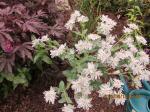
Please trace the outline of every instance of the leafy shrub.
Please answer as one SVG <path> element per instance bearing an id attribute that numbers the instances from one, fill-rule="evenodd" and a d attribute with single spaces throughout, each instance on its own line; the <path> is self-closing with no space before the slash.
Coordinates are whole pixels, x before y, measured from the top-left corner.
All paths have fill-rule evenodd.
<path id="1" fill-rule="evenodd" d="M 139 88 L 142 86 L 140 81 L 145 80 L 150 81 L 150 72 L 147 67 L 149 63 L 149 56 L 144 51 L 141 46 L 148 44 L 142 34 L 140 27 L 133 21 L 128 21 L 127 26 L 124 26 L 122 33 L 120 37 L 111 34 L 111 32 L 115 27 L 118 23 L 107 15 L 100 15 L 100 21 L 95 28 L 94 33 L 89 33 L 86 25 L 89 19 L 85 16 L 81 15 L 80 11 L 74 11 L 69 20 L 64 26 L 71 31 L 77 39 L 74 40 L 75 42 L 73 47 L 68 47 L 67 43 L 60 44 L 51 40 L 44 41 L 45 51 L 50 50 L 50 54 L 51 58 L 60 57 L 63 61 L 67 61 L 70 65 L 70 66 L 67 70 L 63 71 L 63 74 L 66 78 L 67 82 L 61 81 L 58 87 L 50 87 L 50 90 L 44 92 L 44 97 L 46 102 L 54 104 L 57 98 L 59 103 L 64 103 L 64 107 L 62 109 L 63 112 L 67 112 L 67 110 L 73 111 L 74 109 L 79 108 L 83 108 L 84 110 L 88 110 L 92 107 L 90 94 L 94 91 L 96 91 L 99 93 L 99 97 L 104 97 L 109 98 L 114 101 L 116 105 L 123 105 L 126 100 L 122 87 L 123 83 L 118 77 L 121 76 L 125 76 L 128 80 L 133 88 Z M 73 90 L 74 98 L 77 104 L 76 108 L 71 98 L 68 95 L 69 88 Z M 34 47 L 36 48 L 43 45 L 43 43 L 41 42 Z M 50 44 L 52 46 L 47 46 Z"/>
<path id="2" fill-rule="evenodd" d="M 47 0 L 46 0 L 42 2 L 38 1 L 37 2 L 33 1 L 24 2 L 24 4 L 17 3 L 12 5 L 4 2 L 1 2 L 0 6 L 1 4 L 2 8 L 0 10 L 0 43 L 2 51 L 0 58 L 0 71 L 3 71 L 12 73 L 12 68 L 15 64 L 15 62 L 20 62 L 19 60 L 23 59 L 24 63 L 27 58 L 31 60 L 32 58 L 32 53 L 33 49 L 31 45 L 31 37 L 33 34 L 37 36 L 41 36 L 45 34 L 45 32 L 46 32 L 50 33 L 48 34 L 55 37 L 62 38 L 64 37 L 65 28 L 63 28 L 63 20 L 61 17 L 61 22 L 59 18 L 60 14 L 56 14 L 54 19 L 56 19 L 57 20 L 52 20 L 52 24 L 50 20 L 52 19 L 51 17 L 56 10 L 55 7 L 52 11 L 52 8 L 51 8 L 53 4 Z M 38 9 L 40 7 L 44 7 L 42 8 Z M 15 68 L 14 66 L 14 70 L 15 70 Z M 10 3 L 12 2 L 7 2 Z"/>
<path id="3" fill-rule="evenodd" d="M 11 89 L 13 85 L 14 89 L 18 84 L 27 85 L 28 81 L 29 81 L 27 77 L 26 78 L 26 74 L 34 74 L 39 68 L 42 64 L 43 63 L 38 60 L 40 59 L 45 62 L 46 62 L 51 65 L 51 61 L 47 55 L 48 52 L 44 51 L 41 46 L 36 53 L 36 51 L 35 50 L 32 45 L 32 39 L 35 37 L 41 38 L 43 35 L 47 34 L 54 39 L 64 39 L 67 30 L 64 26 L 64 17 L 62 14 L 62 12 L 57 10 L 53 1 L 49 0 L 12 0 L 2 0 L 0 3 L 0 67 L 1 87 L 0 91 L 5 92 L 3 93 L 8 92 L 7 89 Z M 33 54 L 37 55 L 33 61 Z M 35 64 L 39 65 L 35 67 L 36 65 L 32 66 L 34 61 Z M 19 67 L 21 70 L 17 71 Z M 33 70 L 29 70 L 29 68 L 31 69 Z M 26 67 L 26 69 L 23 68 Z"/>

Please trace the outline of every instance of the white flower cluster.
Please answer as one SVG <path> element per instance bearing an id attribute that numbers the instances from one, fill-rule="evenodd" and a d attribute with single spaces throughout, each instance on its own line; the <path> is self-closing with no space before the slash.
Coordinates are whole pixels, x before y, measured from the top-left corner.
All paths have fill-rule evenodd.
<path id="1" fill-rule="evenodd" d="M 56 92 L 54 88 L 55 87 L 50 87 L 50 90 L 49 91 L 45 91 L 43 92 L 45 101 L 48 103 L 50 103 L 54 104 L 55 100 L 57 97 Z"/>
<path id="2" fill-rule="evenodd" d="M 113 29 L 113 27 L 117 25 L 117 23 L 115 21 L 108 17 L 108 15 L 102 15 L 101 19 L 101 23 L 99 23 L 97 27 L 97 31 L 99 34 L 110 35 L 110 34 Z"/>
<path id="3" fill-rule="evenodd" d="M 74 97 L 78 108 L 82 108 L 88 111 L 92 107 L 90 95 L 93 92 L 94 88 L 92 85 L 92 82 L 101 80 L 103 76 L 108 74 L 111 78 L 111 75 L 117 75 L 121 74 L 128 75 L 129 73 L 133 75 L 134 79 L 132 79 L 135 87 L 138 88 L 142 86 L 140 80 L 150 80 L 150 71 L 146 68 L 149 63 L 149 56 L 142 50 L 141 50 L 137 44 L 146 44 L 146 40 L 141 36 L 139 34 L 133 35 L 132 32 L 139 30 L 138 26 L 132 23 L 128 24 L 128 27 L 124 27 L 123 33 L 127 33 L 126 38 L 122 38 L 118 41 L 119 38 L 111 34 L 112 29 L 118 24 L 106 15 L 102 15 L 101 22 L 98 26 L 97 29 L 98 34 L 94 33 L 86 34 L 84 40 L 80 40 L 75 44 L 73 49 L 66 47 L 66 44 L 61 45 L 57 48 L 50 51 L 51 58 L 58 56 L 61 58 L 65 55 L 66 59 L 71 60 L 72 69 L 73 73 L 75 71 L 76 78 L 72 79 L 70 77 L 67 79 L 69 84 L 71 83 L 71 87 L 74 92 Z M 98 94 L 99 92 L 99 97 L 112 96 L 116 105 L 122 105 L 125 103 L 126 99 L 125 95 L 123 95 L 122 90 L 123 82 L 116 78 L 111 79 L 106 83 L 102 83 L 99 88 Z M 85 22 L 89 19 L 81 15 L 79 11 L 75 11 L 71 16 L 69 21 L 67 22 L 66 27 L 71 30 L 73 29 L 75 22 Z M 50 102 L 53 103 L 56 98 L 56 94 L 54 90 L 50 88 L 50 91 L 44 91 L 46 102 Z M 66 112 L 72 112 L 76 108 L 70 104 L 65 104 L 61 111 Z M 104 34 L 107 38 L 102 38 L 99 34 Z M 83 57 L 87 56 L 89 60 L 88 60 Z M 80 64 L 80 59 L 82 60 Z M 73 63 L 75 65 L 72 65 L 72 61 Z M 87 61 L 83 61 L 83 59 Z"/>
<path id="4" fill-rule="evenodd" d="M 34 47 L 38 45 L 42 42 L 45 42 L 49 40 L 48 35 L 44 35 L 44 37 L 43 35 L 41 39 L 34 39 L 32 42 L 32 47 Z"/>
<path id="5" fill-rule="evenodd" d="M 69 104 L 67 106 L 65 103 L 63 109 L 62 107 L 62 112 L 74 112 L 75 107 L 73 105 Z"/>
<path id="6" fill-rule="evenodd" d="M 83 15 L 80 15 L 82 14 L 78 11 L 76 9 L 72 15 L 71 13 L 71 16 L 67 23 L 65 25 L 66 29 L 71 30 L 72 30 L 75 25 L 76 22 L 84 23 L 88 21 L 89 20 L 88 17 L 87 17 Z"/>
<path id="7" fill-rule="evenodd" d="M 129 23 L 131 24 L 128 24 L 128 27 L 124 27 L 124 28 L 123 32 L 129 34 L 135 30 L 138 30 L 139 29 L 137 25 L 133 23 Z"/>
<path id="8" fill-rule="evenodd" d="M 66 45 L 67 44 L 63 44 L 58 47 L 60 48 L 56 48 L 52 50 L 50 50 L 50 54 L 52 58 L 57 57 L 55 56 L 59 56 L 64 53 Z"/>
<path id="9" fill-rule="evenodd" d="M 86 51 L 87 50 L 91 50 L 92 48 L 92 43 L 88 41 L 79 40 L 77 44 L 75 44 L 75 47 L 78 53 L 80 54 Z"/>
<path id="10" fill-rule="evenodd" d="M 110 82 L 108 82 L 106 83 L 101 85 L 99 92 L 98 90 L 99 96 L 100 97 L 108 97 L 114 99 L 115 104 L 118 105 L 124 105 L 124 104 L 126 100 L 126 98 L 124 94 L 123 96 L 122 89 L 123 84 L 124 86 L 123 82 L 118 79 L 114 79 Z M 117 92 L 116 89 L 119 89 Z"/>
<path id="11" fill-rule="evenodd" d="M 88 63 L 88 67 L 84 69 L 83 68 L 83 73 L 82 74 L 87 77 L 91 79 L 92 80 L 96 80 L 100 78 L 100 76 L 104 75 L 102 73 L 102 72 L 97 70 L 94 63 L 92 62 L 90 63 Z"/>

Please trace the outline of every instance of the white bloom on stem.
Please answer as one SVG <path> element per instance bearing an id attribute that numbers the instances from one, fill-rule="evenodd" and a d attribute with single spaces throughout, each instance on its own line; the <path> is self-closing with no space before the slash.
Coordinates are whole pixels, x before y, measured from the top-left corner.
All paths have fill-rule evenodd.
<path id="1" fill-rule="evenodd" d="M 40 39 L 34 39 L 32 42 L 32 47 L 34 47 L 40 44 Z"/>
<path id="2" fill-rule="evenodd" d="M 124 50 L 121 50 L 115 53 L 115 57 L 121 59 L 119 60 L 129 59 L 133 58 L 133 52 Z"/>
<path id="3" fill-rule="evenodd" d="M 45 91 L 43 92 L 45 101 L 47 102 L 45 103 L 50 103 L 54 104 L 55 100 L 57 97 L 56 92 L 54 88 L 55 87 L 50 87 L 50 90 L 49 91 Z"/>
<path id="4" fill-rule="evenodd" d="M 97 31 L 99 34 L 109 35 L 113 28 L 114 27 L 118 24 L 115 22 L 115 21 L 108 17 L 108 15 L 102 15 L 101 19 L 101 23 L 98 24 Z"/>
<path id="5" fill-rule="evenodd" d="M 61 45 L 59 46 L 61 47 L 51 50 L 50 49 L 50 54 L 52 58 L 57 57 L 55 56 L 59 56 L 64 53 L 66 45 L 67 44 L 63 44 Z"/>
<path id="6" fill-rule="evenodd" d="M 82 16 L 77 17 L 77 22 L 79 22 L 84 23 L 89 21 L 88 17 L 84 16 L 85 15 L 80 15 Z"/>
<path id="7" fill-rule="evenodd" d="M 143 71 L 145 67 L 144 67 L 138 59 L 132 58 L 131 61 L 131 63 L 127 66 L 132 70 L 133 74 L 134 75 L 140 75 Z"/>
<path id="8" fill-rule="evenodd" d="M 115 39 L 116 37 L 111 35 L 107 35 L 109 36 L 106 36 L 106 42 L 110 44 L 114 44 L 116 42 Z"/>
<path id="9" fill-rule="evenodd" d="M 120 60 L 118 57 L 109 57 L 107 61 L 108 66 L 110 66 L 115 69 L 118 65 Z"/>
<path id="10" fill-rule="evenodd" d="M 42 36 L 43 37 L 39 40 L 42 42 L 45 42 L 49 40 L 48 35 L 46 35 Z"/>
<path id="11" fill-rule="evenodd" d="M 98 91 L 99 93 L 99 97 L 102 97 L 110 95 L 114 92 L 113 91 L 112 89 L 113 89 L 110 85 L 110 83 L 105 83 L 107 84 L 103 84 L 100 86 L 100 90 Z"/>
<path id="12" fill-rule="evenodd" d="M 89 91 L 86 91 L 86 94 L 90 94 L 91 92 L 90 83 L 90 79 L 87 77 L 83 76 L 79 76 L 79 78 L 77 80 L 71 81 L 72 86 L 72 90 L 73 89 L 75 93 L 83 93 L 84 95 L 86 89 L 87 90 Z"/>
<path id="13" fill-rule="evenodd" d="M 137 76 L 132 79 L 135 87 L 138 89 L 142 87 L 142 82 L 141 84 L 140 76 Z"/>
<path id="14" fill-rule="evenodd" d="M 104 51 L 110 52 L 112 48 L 112 46 L 109 42 L 102 40 L 101 43 L 101 49 L 106 50 Z"/>
<path id="15" fill-rule="evenodd" d="M 83 68 L 83 73 L 81 74 L 85 74 L 84 75 L 92 80 L 96 80 L 100 78 L 100 76 L 104 75 L 100 72 L 102 71 L 98 71 L 96 68 L 95 64 L 93 62 L 89 62 L 91 63 L 88 63 L 88 67 L 84 69 Z"/>
<path id="16" fill-rule="evenodd" d="M 139 29 L 138 25 L 134 24 L 135 23 L 131 23 L 127 25 L 130 26 L 128 27 L 134 30 L 138 30 Z"/>
<path id="17" fill-rule="evenodd" d="M 74 112 L 74 108 L 75 109 L 73 105 L 67 104 L 69 105 L 64 104 L 64 107 L 62 109 L 63 112 Z"/>
<path id="18" fill-rule="evenodd" d="M 114 93 L 114 101 L 117 106 L 120 105 L 124 105 L 125 101 L 126 101 L 126 97 L 122 92 L 120 89 L 118 92 L 114 91 L 113 95 Z"/>
<path id="19" fill-rule="evenodd" d="M 72 13 L 70 18 L 66 24 L 65 25 L 66 29 L 71 30 L 72 30 L 74 26 L 77 19 L 77 17 L 81 16 L 80 12 L 76 10 L 75 9 L 74 13 Z"/>
<path id="20" fill-rule="evenodd" d="M 83 108 L 85 110 L 90 110 L 88 109 L 92 107 L 91 101 L 92 99 L 91 98 L 87 98 L 83 96 L 83 97 L 78 98 L 80 99 L 76 99 L 77 105 L 78 103 L 78 108 Z"/>
<path id="21" fill-rule="evenodd" d="M 76 20 L 78 16 L 79 18 L 81 15 L 80 11 L 76 10 L 75 10 L 73 14 L 71 14 L 71 18 Z"/>
<path id="22" fill-rule="evenodd" d="M 76 49 L 79 54 L 85 52 L 85 50 L 91 50 L 93 45 L 92 44 L 92 43 L 87 41 L 79 40 L 77 44 L 75 44 L 75 47 Z"/>
<path id="23" fill-rule="evenodd" d="M 126 27 L 124 27 L 123 32 L 129 34 L 132 32 L 134 31 L 130 28 Z"/>
<path id="24" fill-rule="evenodd" d="M 144 80 L 149 81 L 150 79 L 150 71 L 146 70 L 143 70 L 141 74 L 140 76 L 139 74 L 139 78 L 142 80 Z"/>
<path id="25" fill-rule="evenodd" d="M 75 21 L 70 20 L 65 24 L 65 28 L 69 30 L 72 30 L 74 26 L 75 23 L 72 23 Z"/>
<path id="26" fill-rule="evenodd" d="M 102 49 L 100 49 L 98 50 L 97 59 L 98 59 L 103 63 L 105 63 L 110 56 L 111 56 L 111 52 L 107 52 Z"/>
<path id="27" fill-rule="evenodd" d="M 94 40 L 101 39 L 101 36 L 97 34 L 91 34 L 93 33 L 89 34 L 88 37 L 87 35 L 88 39 Z"/>
<path id="28" fill-rule="evenodd" d="M 144 45 L 148 44 L 147 43 L 146 39 L 142 36 L 138 35 L 137 34 L 136 38 L 138 42 Z"/>
<path id="29" fill-rule="evenodd" d="M 149 63 L 149 55 L 144 52 L 145 51 L 141 51 L 137 53 L 141 54 L 140 55 L 139 60 L 143 65 L 148 65 Z"/>
<path id="30" fill-rule="evenodd" d="M 120 80 L 118 79 L 113 79 L 113 87 L 118 88 L 119 89 L 123 87 L 121 86 L 125 84 Z"/>

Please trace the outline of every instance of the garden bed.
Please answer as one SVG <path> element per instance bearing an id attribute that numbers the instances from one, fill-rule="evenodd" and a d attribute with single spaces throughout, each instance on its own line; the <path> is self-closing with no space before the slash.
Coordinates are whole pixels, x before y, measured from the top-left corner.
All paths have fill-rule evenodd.
<path id="1" fill-rule="evenodd" d="M 13 0 L 3 0 L 0 4 L 1 7 L 0 12 L 0 94 L 0 112 L 81 112 L 125 112 L 125 102 L 130 98 L 125 94 L 125 83 L 123 79 L 124 76 L 129 87 L 133 89 L 138 89 L 142 88 L 141 80 L 149 81 L 150 79 L 149 57 L 150 53 L 149 44 L 149 24 L 145 18 L 147 18 L 147 6 L 145 2 L 123 1 L 122 2 L 116 1 L 90 0 L 92 1 L 84 0 L 85 1 L 67 0 Z"/>

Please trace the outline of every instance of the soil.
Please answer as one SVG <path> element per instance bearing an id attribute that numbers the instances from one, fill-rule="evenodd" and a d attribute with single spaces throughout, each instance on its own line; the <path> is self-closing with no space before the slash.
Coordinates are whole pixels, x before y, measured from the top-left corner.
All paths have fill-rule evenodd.
<path id="1" fill-rule="evenodd" d="M 33 83 L 32 84 L 31 86 L 27 88 L 19 87 L 5 99 L 2 101 L 0 101 L 0 112 L 62 112 L 61 110 L 62 104 L 58 104 L 56 100 L 56 102 L 54 105 L 46 103 L 44 100 L 43 91 L 48 90 L 51 85 L 54 85 L 58 83 L 60 81 L 58 80 L 53 80 L 53 84 L 49 84 L 43 80 L 41 81 L 37 81 Z M 123 106 L 115 106 L 115 103 L 109 104 L 109 100 L 104 98 L 103 99 L 98 97 L 98 95 L 95 91 L 91 96 L 93 98 L 92 102 L 93 106 L 89 111 L 85 111 L 81 109 L 76 109 L 75 112 L 123 112 L 124 108 Z"/>

